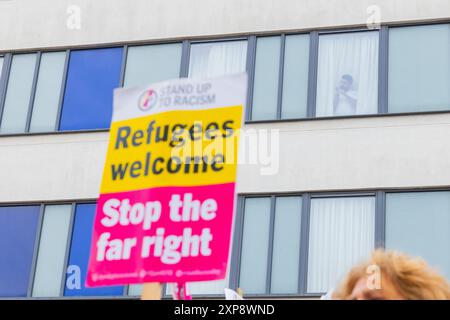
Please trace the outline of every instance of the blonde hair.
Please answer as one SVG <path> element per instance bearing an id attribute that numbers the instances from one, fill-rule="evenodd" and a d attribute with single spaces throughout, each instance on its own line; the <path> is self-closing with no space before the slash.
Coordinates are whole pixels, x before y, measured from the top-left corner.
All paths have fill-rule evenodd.
<path id="1" fill-rule="evenodd" d="M 425 261 L 419 258 L 413 258 L 403 253 L 378 249 L 373 252 L 369 260 L 354 267 L 348 274 L 342 283 L 333 294 L 333 299 L 349 299 L 356 284 L 360 279 L 367 276 L 367 268 L 372 265 L 379 266 L 382 276 L 387 276 L 392 282 L 398 291 L 405 299 L 412 300 L 446 300 L 450 299 L 450 286 L 446 279 L 433 269 L 429 267 Z"/>

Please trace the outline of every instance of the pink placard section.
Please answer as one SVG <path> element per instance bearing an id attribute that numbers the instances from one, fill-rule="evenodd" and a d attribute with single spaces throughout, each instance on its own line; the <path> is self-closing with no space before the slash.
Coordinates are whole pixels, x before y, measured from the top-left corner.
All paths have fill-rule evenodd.
<path id="1" fill-rule="evenodd" d="M 148 282 L 180 282 L 214 280 L 225 278 L 229 253 L 231 232 L 235 198 L 235 183 L 222 184 L 193 187 L 162 187 L 129 192 L 106 194 L 101 195 L 98 201 L 86 285 L 91 286 L 112 285 Z"/>

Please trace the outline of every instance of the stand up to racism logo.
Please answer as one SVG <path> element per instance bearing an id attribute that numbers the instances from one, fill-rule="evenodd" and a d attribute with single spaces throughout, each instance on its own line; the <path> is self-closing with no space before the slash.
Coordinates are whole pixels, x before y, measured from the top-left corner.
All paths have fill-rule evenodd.
<path id="1" fill-rule="evenodd" d="M 138 107 L 143 111 L 147 111 L 151 109 L 156 105 L 157 99 L 157 95 L 156 91 L 152 89 L 147 89 L 139 98 L 138 103 Z"/>

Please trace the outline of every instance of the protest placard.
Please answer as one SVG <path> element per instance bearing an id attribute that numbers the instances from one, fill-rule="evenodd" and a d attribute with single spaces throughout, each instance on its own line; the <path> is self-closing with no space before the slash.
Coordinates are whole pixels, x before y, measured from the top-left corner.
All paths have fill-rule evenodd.
<path id="1" fill-rule="evenodd" d="M 239 134 L 242 124 L 246 98 L 247 74 L 237 74 L 218 78 L 201 80 L 178 79 L 141 87 L 115 89 L 114 95 L 114 109 L 109 142 L 94 225 L 87 279 L 87 286 L 93 286 L 151 282 L 176 282 L 201 281 L 223 279 L 226 273 L 230 247 L 231 230 L 235 205 L 235 188 Z"/>

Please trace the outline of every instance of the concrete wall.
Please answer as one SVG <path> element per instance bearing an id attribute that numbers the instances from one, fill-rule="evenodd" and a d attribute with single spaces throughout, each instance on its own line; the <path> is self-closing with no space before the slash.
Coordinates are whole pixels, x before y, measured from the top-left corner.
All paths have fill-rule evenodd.
<path id="1" fill-rule="evenodd" d="M 283 30 L 297 30 L 335 26 L 365 25 L 368 18 L 367 8 L 372 5 L 379 5 L 382 22 L 412 21 L 426 19 L 440 19 L 450 17 L 450 1 L 446 0 L 244 0 L 100 0 L 0 0 L 0 50 L 53 47 L 147 40 L 247 33 Z M 68 15 L 67 10 L 70 5 L 77 5 L 81 10 L 81 29 L 67 29 Z"/>
<path id="2" fill-rule="evenodd" d="M 309 121 L 255 125 L 248 125 L 247 128 L 279 129 L 280 135 L 280 169 L 276 175 L 261 175 L 261 165 L 244 164 L 239 167 L 238 182 L 238 193 L 265 192 L 344 190 L 449 186 L 450 179 L 450 114 L 435 114 L 422 116 L 392 116 L 371 118 Z M 0 202 L 13 202 L 96 198 L 98 194 L 108 138 L 108 132 L 12 137 L 0 138 Z"/>

